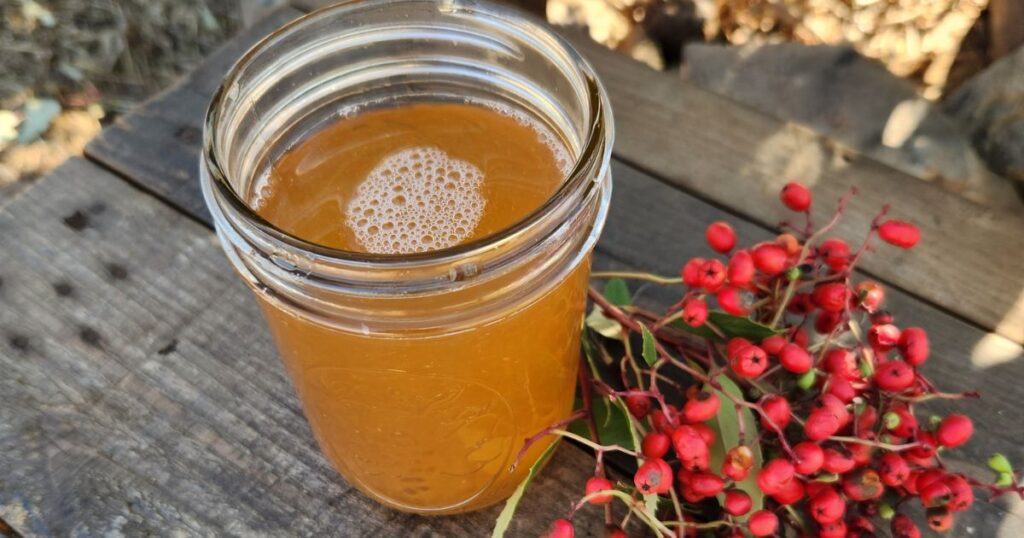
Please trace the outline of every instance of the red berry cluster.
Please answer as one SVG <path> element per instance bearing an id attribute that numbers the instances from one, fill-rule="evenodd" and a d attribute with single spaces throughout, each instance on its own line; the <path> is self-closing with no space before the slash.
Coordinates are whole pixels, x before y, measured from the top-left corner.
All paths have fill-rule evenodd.
<path id="1" fill-rule="evenodd" d="M 1022 490 L 1014 484 L 999 489 L 945 469 L 941 452 L 964 445 L 974 432 L 971 420 L 960 413 L 919 421 L 916 407 L 922 402 L 941 398 L 956 399 L 974 393 L 942 393 L 920 372 L 930 355 L 928 333 L 920 327 L 900 327 L 884 309 L 885 288 L 873 281 L 853 282 L 856 264 L 875 238 L 907 250 L 920 240 L 919 230 L 907 221 L 885 220 L 886 207 L 874 220 L 867 238 L 855 248 L 841 238 L 825 237 L 844 211 L 845 196 L 831 222 L 816 230 L 811 225 L 812 194 L 804 185 L 789 183 L 779 196 L 788 209 L 806 214 L 803 229 L 784 222 L 786 233 L 747 248 L 738 248 L 735 230 L 725 222 L 711 223 L 704 236 L 715 255 L 690 259 L 682 268 L 680 281 L 687 288 L 680 301 L 664 314 L 617 307 L 592 290 L 591 296 L 604 316 L 618 322 L 626 336 L 622 341 L 629 348 L 629 335 L 650 335 L 657 356 L 638 360 L 636 353 L 607 346 L 606 355 L 620 354 L 622 362 L 617 383 L 588 378 L 583 389 L 624 405 L 631 428 L 641 441 L 635 449 L 600 445 L 596 430 L 589 444 L 598 452 L 598 474 L 586 484 L 586 496 L 573 507 L 570 518 L 557 521 L 547 536 L 572 537 L 571 516 L 585 504 L 604 504 L 609 522 L 614 498 L 625 499 L 631 516 L 662 536 L 778 536 L 873 537 L 879 518 L 888 520 L 894 537 L 920 537 L 918 524 L 900 511 L 913 497 L 926 509 L 928 526 L 939 532 L 951 528 L 954 514 L 972 506 L 975 485 L 995 494 Z M 614 483 L 605 476 L 600 457 L 611 450 L 636 456 L 639 465 L 631 483 Z M 728 444 L 717 428 L 722 414 L 734 411 L 740 439 Z M 670 499 L 653 512 L 643 508 L 643 498 L 655 495 Z M 610 526 L 609 536 L 625 536 L 624 525 Z M 744 323 L 719 323 L 740 318 Z"/>

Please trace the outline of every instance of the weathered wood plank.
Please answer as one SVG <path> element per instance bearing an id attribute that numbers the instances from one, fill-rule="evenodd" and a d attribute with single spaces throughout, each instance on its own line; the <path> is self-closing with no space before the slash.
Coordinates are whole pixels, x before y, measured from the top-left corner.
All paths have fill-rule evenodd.
<path id="1" fill-rule="evenodd" d="M 214 92 L 233 63 L 251 46 L 275 29 L 302 14 L 299 10 L 285 6 L 273 11 L 258 23 L 247 29 L 215 51 L 175 86 L 156 96 L 130 114 L 120 118 L 87 146 L 86 152 L 88 156 L 160 197 L 188 209 L 190 214 L 203 215 L 203 220 L 208 220 L 205 210 L 196 195 L 200 190 L 195 180 L 202 138 L 202 127 L 207 107 Z"/>
<path id="2" fill-rule="evenodd" d="M 861 193 L 851 204 L 848 217 L 835 234 L 855 238 L 883 204 L 893 203 L 893 216 L 912 220 L 920 226 L 924 239 L 912 254 L 868 260 L 863 269 L 965 319 L 1020 343 L 1024 342 L 1024 216 L 980 207 L 958 196 L 853 153 L 801 127 L 776 120 L 680 80 L 676 74 L 654 72 L 642 64 L 601 47 L 581 33 L 564 32 L 593 63 L 611 97 L 617 125 L 615 156 L 668 182 L 769 227 L 792 216 L 777 202 L 777 191 L 788 181 L 799 180 L 811 186 L 818 201 L 813 215 L 820 223 L 831 216 L 833 201 L 853 186 Z"/>
<path id="3" fill-rule="evenodd" d="M 22 536 L 182 535 L 197 536 L 366 535 L 479 536 L 488 534 L 500 507 L 452 518 L 423 518 L 391 511 L 362 496 L 338 477 L 318 451 L 250 293 L 233 274 L 210 231 L 92 164 L 75 158 L 0 210 L 0 370 L 0 392 L 4 397 L 0 419 L 0 517 Z M 563 447 L 524 502 L 513 529 L 515 535 L 535 535 L 553 519 L 563 514 L 592 468 L 593 460 L 571 445 Z M 600 518 L 589 518 L 582 535 L 600 535 Z"/>
<path id="4" fill-rule="evenodd" d="M 953 466 L 981 477 L 988 477 L 984 462 L 994 450 L 1004 453 L 1014 462 L 1024 461 L 1024 427 L 1016 410 L 1024 394 L 1020 381 L 1024 376 L 1024 349 L 1018 344 L 1000 335 L 985 332 L 955 317 L 929 306 L 898 290 L 889 288 L 885 307 L 894 313 L 898 323 L 923 327 L 930 332 L 932 356 L 923 368 L 945 391 L 979 390 L 984 394 L 981 400 L 937 403 L 926 408 L 939 413 L 959 409 L 971 415 L 977 425 L 974 440 L 944 459 Z M 734 225 L 741 242 L 753 242 L 770 238 L 772 234 L 759 225 L 739 219 L 696 198 L 662 183 L 624 164 L 613 165 L 615 188 L 609 219 L 598 247 L 599 255 L 595 257 L 595 268 L 605 270 L 642 270 L 668 275 L 677 273 L 683 261 L 695 255 L 713 255 L 703 238 L 703 230 L 714 220 L 727 220 Z M 972 511 L 960 518 L 951 536 L 988 536 L 1011 537 L 1024 536 L 1024 502 L 1009 495 L 995 504 L 977 503 Z M 639 292 L 640 302 L 655 307 L 663 307 L 676 301 L 683 288 L 677 287 L 676 292 L 657 286 L 638 286 L 633 282 L 631 289 Z"/>

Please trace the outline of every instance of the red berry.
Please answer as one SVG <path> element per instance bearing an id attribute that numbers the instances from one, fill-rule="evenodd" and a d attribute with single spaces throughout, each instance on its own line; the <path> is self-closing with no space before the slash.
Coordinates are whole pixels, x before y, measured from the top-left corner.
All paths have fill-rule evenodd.
<path id="1" fill-rule="evenodd" d="M 820 311 L 815 319 L 814 327 L 816 332 L 820 334 L 829 334 L 835 330 L 843 320 L 844 317 L 843 312 L 836 312 Z"/>
<path id="2" fill-rule="evenodd" d="M 574 534 L 574 529 L 572 523 L 566 519 L 556 519 L 547 532 L 541 538 L 573 538 Z"/>
<path id="3" fill-rule="evenodd" d="M 931 508 L 926 511 L 926 515 L 929 527 L 936 532 L 944 532 L 948 530 L 952 527 L 954 521 L 952 513 L 948 508 L 942 507 L 937 507 L 935 508 Z"/>
<path id="4" fill-rule="evenodd" d="M 651 409 L 651 399 L 647 396 L 639 394 L 631 393 L 625 397 L 625 404 L 630 413 L 637 419 L 642 419 L 647 416 Z"/>
<path id="5" fill-rule="evenodd" d="M 745 479 L 753 465 L 753 454 L 749 447 L 742 444 L 731 449 L 727 453 L 722 466 L 722 473 L 734 481 L 740 481 Z"/>
<path id="6" fill-rule="evenodd" d="M 949 502 L 952 497 L 952 492 L 950 488 L 944 481 L 940 479 L 930 483 L 920 489 L 919 493 L 923 506 L 928 508 L 944 506 Z"/>
<path id="7" fill-rule="evenodd" d="M 778 245 L 769 243 L 762 243 L 754 248 L 752 255 L 755 267 L 764 274 L 771 276 L 777 275 L 786 269 L 788 256 L 784 248 Z"/>
<path id="8" fill-rule="evenodd" d="M 918 422 L 912 413 L 905 406 L 893 406 L 887 414 L 883 418 L 889 430 L 897 437 L 910 437 L 916 434 L 918 427 Z M 891 425 L 894 421 L 895 425 Z"/>
<path id="9" fill-rule="evenodd" d="M 700 468 L 707 467 L 703 464 L 707 461 L 709 450 L 708 444 L 701 435 L 699 431 L 690 425 L 682 425 L 672 431 L 671 436 L 672 445 L 679 460 L 683 463 L 684 467 L 689 469 L 695 467 Z"/>
<path id="10" fill-rule="evenodd" d="M 620 528 L 609 528 L 607 531 L 606 538 L 629 538 L 625 531 Z"/>
<path id="11" fill-rule="evenodd" d="M 818 249 L 818 251 L 826 264 L 834 271 L 842 271 L 849 264 L 850 250 L 848 245 L 844 240 L 833 238 L 822 242 Z"/>
<path id="12" fill-rule="evenodd" d="M 886 485 L 894 487 L 902 485 L 906 481 L 910 474 L 910 468 L 906 461 L 897 453 L 886 453 L 881 458 L 879 464 L 879 471 L 882 482 Z"/>
<path id="13" fill-rule="evenodd" d="M 805 475 L 812 475 L 818 472 L 822 466 L 824 461 L 824 451 L 817 443 L 806 441 L 793 446 L 793 450 L 797 458 L 794 464 L 796 472 Z"/>
<path id="14" fill-rule="evenodd" d="M 892 519 L 891 528 L 893 538 L 921 538 L 921 532 L 910 517 L 904 514 L 898 514 Z"/>
<path id="15" fill-rule="evenodd" d="M 650 420 L 652 425 L 655 430 L 667 433 L 671 432 L 677 425 L 675 418 L 668 415 L 661 409 L 656 409 L 650 412 Z"/>
<path id="16" fill-rule="evenodd" d="M 804 497 L 805 492 L 805 488 L 802 482 L 797 479 L 793 479 L 784 486 L 783 486 L 781 490 L 771 496 L 772 498 L 781 505 L 791 505 L 796 503 Z"/>
<path id="17" fill-rule="evenodd" d="M 973 423 L 969 417 L 962 415 L 949 415 L 942 420 L 936 432 L 936 441 L 942 446 L 949 448 L 954 448 L 962 445 L 968 441 L 973 433 Z"/>
<path id="18" fill-rule="evenodd" d="M 757 475 L 757 483 L 760 489 L 765 493 L 771 495 L 781 492 L 794 477 L 795 469 L 792 463 L 787 460 L 780 458 L 776 458 L 764 465 Z"/>
<path id="19" fill-rule="evenodd" d="M 856 290 L 856 297 L 860 305 L 869 313 L 875 313 L 884 302 L 885 296 L 884 288 L 878 283 L 871 281 L 866 281 L 857 285 Z"/>
<path id="20" fill-rule="evenodd" d="M 798 328 L 794 331 L 792 331 L 791 338 L 793 343 L 802 347 L 807 348 L 808 343 L 809 339 L 808 333 L 802 328 Z"/>
<path id="21" fill-rule="evenodd" d="M 816 305 L 823 310 L 827 312 L 840 312 L 844 310 L 848 304 L 850 293 L 845 284 L 839 283 L 828 283 L 817 286 L 813 292 L 813 298 Z"/>
<path id="22" fill-rule="evenodd" d="M 924 467 L 929 467 L 932 463 L 938 447 L 937 442 L 930 432 L 923 431 L 918 433 L 917 438 L 917 446 L 902 453 L 909 463 Z"/>
<path id="23" fill-rule="evenodd" d="M 851 417 L 845 403 L 834 395 L 828 394 L 823 394 L 815 403 L 815 407 L 825 409 L 838 418 L 841 427 L 846 425 L 849 421 Z"/>
<path id="24" fill-rule="evenodd" d="M 706 322 L 708 315 L 708 308 L 706 303 L 703 299 L 695 298 L 689 298 L 684 303 L 682 313 L 682 318 L 684 322 L 693 327 L 697 327 L 701 326 Z"/>
<path id="25" fill-rule="evenodd" d="M 691 423 L 702 422 L 710 419 L 716 415 L 720 406 L 720 400 L 716 394 L 707 390 L 703 390 L 696 393 L 692 398 L 688 399 L 683 408 L 683 415 L 686 421 Z"/>
<path id="26" fill-rule="evenodd" d="M 731 286 L 727 286 L 718 290 L 716 294 L 716 299 L 722 310 L 729 314 L 736 316 L 745 316 L 750 312 L 745 305 L 744 297 L 738 288 Z"/>
<path id="27" fill-rule="evenodd" d="M 612 490 L 614 485 L 607 479 L 602 477 L 593 477 L 588 480 L 585 487 L 586 495 L 589 496 L 598 492 Z M 592 504 L 606 504 L 612 501 L 613 497 L 609 493 L 592 497 L 588 500 Z"/>
<path id="28" fill-rule="evenodd" d="M 700 266 L 699 279 L 699 286 L 711 292 L 715 292 L 724 284 L 726 277 L 726 270 L 724 264 L 720 261 L 716 259 L 708 259 Z"/>
<path id="29" fill-rule="evenodd" d="M 881 224 L 878 229 L 878 234 L 883 241 L 903 249 L 910 249 L 920 240 L 920 231 L 915 225 L 905 221 L 897 220 L 890 220 Z"/>
<path id="30" fill-rule="evenodd" d="M 714 496 L 723 491 L 726 482 L 720 477 L 714 474 L 705 472 L 699 472 L 691 474 L 688 484 L 693 493 L 702 497 L 709 497 Z"/>
<path id="31" fill-rule="evenodd" d="M 682 270 L 682 278 L 685 284 L 692 288 L 700 287 L 701 275 L 701 268 L 706 261 L 704 258 L 697 257 L 689 260 L 684 266 Z"/>
<path id="32" fill-rule="evenodd" d="M 841 376 L 829 376 L 827 386 L 827 393 L 834 396 L 844 403 L 850 403 L 858 394 L 858 392 L 849 379 Z"/>
<path id="33" fill-rule="evenodd" d="M 799 315 L 807 315 L 814 311 L 815 307 L 811 293 L 797 292 L 793 297 L 787 306 L 787 311 Z"/>
<path id="34" fill-rule="evenodd" d="M 759 346 L 750 345 L 738 350 L 734 357 L 730 362 L 730 366 L 735 373 L 740 376 L 746 378 L 754 378 L 762 374 L 768 368 L 768 359 L 766 353 Z"/>
<path id="35" fill-rule="evenodd" d="M 714 444 L 715 440 L 715 432 L 709 427 L 704 424 L 700 423 L 692 423 L 688 425 L 695 429 L 709 447 Z"/>
<path id="36" fill-rule="evenodd" d="M 912 385 L 915 378 L 915 374 L 913 368 L 907 364 L 901 361 L 890 361 L 877 367 L 873 378 L 877 386 L 882 390 L 892 392 L 900 392 L 906 389 Z"/>
<path id="37" fill-rule="evenodd" d="M 749 340 L 741 337 L 735 337 L 730 339 L 726 345 L 726 354 L 729 359 L 733 359 L 739 351 L 746 347 L 753 345 Z"/>
<path id="38" fill-rule="evenodd" d="M 672 486 L 672 471 L 670 466 L 662 459 L 655 458 L 645 461 L 637 471 L 634 477 L 634 483 L 637 489 L 644 494 L 660 494 L 668 492 Z"/>
<path id="39" fill-rule="evenodd" d="M 892 324 L 874 324 L 869 330 L 868 335 L 869 341 L 874 349 L 881 352 L 888 352 L 898 344 L 900 336 L 900 330 Z"/>
<path id="40" fill-rule="evenodd" d="M 823 489 L 815 494 L 808 502 L 808 509 L 813 519 L 820 524 L 824 524 L 834 522 L 839 520 L 844 516 L 846 508 L 845 501 L 833 488 L 829 487 Z"/>
<path id="41" fill-rule="evenodd" d="M 861 469 L 848 473 L 843 477 L 842 486 L 843 492 L 847 498 L 859 502 L 875 500 L 881 497 L 885 490 L 885 488 L 878 473 L 871 469 Z"/>
<path id="42" fill-rule="evenodd" d="M 840 419 L 833 413 L 826 409 L 815 409 L 808 417 L 804 425 L 804 429 L 806 437 L 813 441 L 817 441 L 825 439 L 835 434 L 842 426 Z"/>
<path id="43" fill-rule="evenodd" d="M 858 367 L 856 357 L 848 350 L 841 348 L 835 348 L 826 353 L 824 360 L 824 369 L 831 374 L 844 377 L 851 380 L 860 378 L 860 371 Z"/>
<path id="44" fill-rule="evenodd" d="M 791 419 L 791 407 L 788 401 L 784 397 L 775 395 L 766 395 L 761 400 L 759 404 L 764 413 L 761 417 L 761 423 L 763 428 L 770 431 L 774 431 L 768 419 L 780 430 L 785 430 Z"/>
<path id="45" fill-rule="evenodd" d="M 753 536 L 759 538 L 771 536 L 775 534 L 778 528 L 778 518 L 773 512 L 766 510 L 761 510 L 751 515 L 747 523 L 748 529 Z"/>
<path id="46" fill-rule="evenodd" d="M 727 276 L 730 283 L 735 286 L 744 287 L 751 283 L 755 274 L 755 268 L 753 259 L 750 253 L 745 250 L 739 250 L 731 258 L 728 265 Z"/>
<path id="47" fill-rule="evenodd" d="M 735 517 L 742 516 L 749 512 L 752 506 L 752 501 L 749 495 L 744 491 L 737 489 L 731 489 L 726 491 L 723 506 L 726 512 Z"/>
<path id="48" fill-rule="evenodd" d="M 915 477 L 914 484 L 914 488 L 920 495 L 920 491 L 932 484 L 942 481 L 946 477 L 946 473 L 941 469 L 929 469 L 920 473 Z M 904 485 L 909 487 L 909 482 Z"/>
<path id="49" fill-rule="evenodd" d="M 974 496 L 972 488 L 966 479 L 960 475 L 949 475 L 944 480 L 951 492 L 951 497 L 948 505 L 951 510 L 956 511 L 963 511 L 970 507 L 974 501 Z"/>
<path id="50" fill-rule="evenodd" d="M 710 224 L 706 230 L 705 235 L 706 240 L 713 250 L 720 253 L 727 253 L 735 246 L 736 240 L 736 236 L 732 226 L 723 221 L 717 221 Z"/>
<path id="51" fill-rule="evenodd" d="M 802 250 L 802 246 L 797 238 L 791 234 L 787 233 L 783 233 L 776 237 L 775 242 L 786 250 L 788 256 L 795 256 Z"/>
<path id="52" fill-rule="evenodd" d="M 820 524 L 818 538 L 846 538 L 849 536 L 847 526 L 845 522 L 840 520 L 822 524 Z"/>
<path id="53" fill-rule="evenodd" d="M 654 431 L 645 435 L 642 441 L 642 452 L 644 456 L 651 459 L 664 457 L 668 452 L 671 447 L 671 441 L 668 435 L 659 431 Z"/>
<path id="54" fill-rule="evenodd" d="M 897 344 L 901 354 L 906 362 L 914 366 L 918 366 L 926 361 L 930 352 L 928 336 L 925 330 L 917 327 L 911 327 L 903 330 L 901 333 Z"/>
<path id="55" fill-rule="evenodd" d="M 781 352 L 788 342 L 783 336 L 778 335 L 774 335 L 765 339 L 760 343 L 760 347 L 769 355 L 774 356 L 778 356 Z"/>
<path id="56" fill-rule="evenodd" d="M 790 182 L 784 186 L 780 194 L 781 201 L 790 209 L 797 212 L 803 212 L 808 210 L 812 203 L 812 195 L 810 190 L 802 184 L 797 182 Z"/>
<path id="57" fill-rule="evenodd" d="M 779 361 L 783 368 L 792 373 L 801 374 L 805 373 L 811 369 L 813 365 L 813 359 L 809 353 L 801 347 L 794 344 L 786 344 L 778 355 Z"/>
<path id="58" fill-rule="evenodd" d="M 851 470 L 855 467 L 856 463 L 850 454 L 834 448 L 827 448 L 823 450 L 824 457 L 822 469 L 827 472 L 837 474 L 843 474 Z"/>

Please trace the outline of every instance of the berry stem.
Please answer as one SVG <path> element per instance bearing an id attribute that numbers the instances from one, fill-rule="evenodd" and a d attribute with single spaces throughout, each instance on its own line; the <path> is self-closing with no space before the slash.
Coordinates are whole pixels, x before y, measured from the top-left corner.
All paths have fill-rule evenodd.
<path id="1" fill-rule="evenodd" d="M 898 445 L 854 437 L 848 436 L 832 436 L 827 439 L 833 441 L 871 446 L 885 450 L 896 452 L 907 450 L 917 447 L 920 443 L 907 443 Z"/>
<path id="2" fill-rule="evenodd" d="M 615 451 L 627 454 L 636 458 L 640 457 L 639 453 L 617 444 L 609 445 L 602 445 L 566 430 L 554 429 L 547 433 L 549 433 L 570 439 L 586 446 L 596 451 L 603 452 Z"/>
<path id="3" fill-rule="evenodd" d="M 592 278 L 610 279 L 617 278 L 647 281 L 658 284 L 678 284 L 682 283 L 681 277 L 669 277 L 661 276 L 649 273 L 639 272 L 611 271 L 599 271 L 590 273 Z"/>
<path id="4" fill-rule="evenodd" d="M 566 418 L 555 423 L 534 435 L 524 440 L 524 445 L 520 450 L 510 468 L 509 472 L 514 472 L 522 458 L 531 446 L 541 439 L 578 420 L 585 417 L 585 413 L 583 409 L 575 411 Z"/>

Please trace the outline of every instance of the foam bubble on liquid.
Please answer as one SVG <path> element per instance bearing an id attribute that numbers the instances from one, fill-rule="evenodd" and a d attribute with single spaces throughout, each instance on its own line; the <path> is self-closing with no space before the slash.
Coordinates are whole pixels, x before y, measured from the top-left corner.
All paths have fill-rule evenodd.
<path id="1" fill-rule="evenodd" d="M 536 133 L 539 139 L 551 152 L 559 171 L 564 175 L 568 175 L 573 165 L 573 160 L 563 142 L 545 125 L 527 113 L 490 101 L 482 101 L 483 105 L 503 116 L 509 117 L 521 125 L 527 127 Z"/>
<path id="2" fill-rule="evenodd" d="M 483 214 L 485 201 L 480 191 L 484 176 L 481 170 L 469 162 L 454 158 L 436 147 L 414 147 L 397 152 L 384 158 L 361 183 L 346 208 L 346 222 L 364 248 L 371 253 L 402 254 L 435 250 L 456 245 L 468 238 L 476 228 Z"/>

